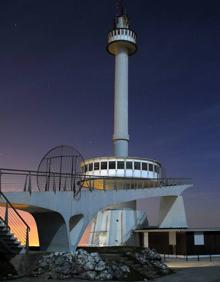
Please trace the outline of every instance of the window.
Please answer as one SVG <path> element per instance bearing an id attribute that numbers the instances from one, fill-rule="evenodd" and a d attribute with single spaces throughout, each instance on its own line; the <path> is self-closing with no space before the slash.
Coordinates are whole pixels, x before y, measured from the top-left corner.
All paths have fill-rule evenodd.
<path id="1" fill-rule="evenodd" d="M 115 169 L 115 161 L 110 161 L 109 164 L 109 169 Z"/>
<path id="2" fill-rule="evenodd" d="M 142 163 L 142 169 L 143 171 L 147 171 L 148 169 L 148 164 L 146 163 Z"/>
<path id="3" fill-rule="evenodd" d="M 157 166 L 155 166 L 155 172 L 158 173 L 159 173 L 159 167 Z"/>
<path id="4" fill-rule="evenodd" d="M 124 161 L 118 161 L 117 164 L 117 169 L 124 169 Z"/>
<path id="5" fill-rule="evenodd" d="M 140 170 L 140 162 L 134 162 L 134 169 L 136 170 Z"/>
<path id="6" fill-rule="evenodd" d="M 93 163 L 90 163 L 89 166 L 89 171 L 93 171 Z"/>
<path id="7" fill-rule="evenodd" d="M 202 232 L 195 232 L 194 235 L 194 245 L 204 245 L 204 233 Z"/>
<path id="8" fill-rule="evenodd" d="M 132 169 L 132 162 L 131 161 L 127 161 L 126 164 L 126 169 Z"/>
<path id="9" fill-rule="evenodd" d="M 101 162 L 101 170 L 107 170 L 107 162 Z"/>
<path id="10" fill-rule="evenodd" d="M 99 162 L 95 162 L 94 165 L 94 170 L 99 170 Z"/>
<path id="11" fill-rule="evenodd" d="M 153 171 L 153 164 L 149 164 L 149 171 Z"/>

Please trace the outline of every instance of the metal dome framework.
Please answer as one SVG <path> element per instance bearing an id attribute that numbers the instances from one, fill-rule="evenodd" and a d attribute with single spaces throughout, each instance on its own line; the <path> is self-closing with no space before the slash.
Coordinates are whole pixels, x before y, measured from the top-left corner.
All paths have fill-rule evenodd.
<path id="1" fill-rule="evenodd" d="M 79 197 L 85 175 L 81 171 L 81 166 L 84 160 L 80 152 L 73 147 L 68 145 L 61 145 L 53 148 L 47 152 L 42 159 L 38 167 L 37 178 L 37 184 L 40 191 L 73 191 L 74 196 L 75 198 Z"/>

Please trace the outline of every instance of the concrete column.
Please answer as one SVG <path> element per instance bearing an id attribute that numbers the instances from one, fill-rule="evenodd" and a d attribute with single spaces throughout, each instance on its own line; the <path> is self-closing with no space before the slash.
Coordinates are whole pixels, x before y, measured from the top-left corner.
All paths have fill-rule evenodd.
<path id="1" fill-rule="evenodd" d="M 184 228 L 188 227 L 187 222 L 184 205 L 183 198 L 182 196 L 163 196 L 165 197 L 161 197 L 160 201 L 159 222 L 159 227 L 162 228 Z"/>
<path id="2" fill-rule="evenodd" d="M 172 248 L 172 254 L 174 254 L 175 256 L 176 252 L 176 233 L 175 231 L 171 231 L 170 233 L 169 231 L 169 246 L 173 247 Z"/>
<path id="3" fill-rule="evenodd" d="M 143 233 L 144 237 L 144 247 L 147 248 L 149 247 L 149 233 L 147 232 L 145 232 Z"/>
<path id="4" fill-rule="evenodd" d="M 128 130 L 128 52 L 126 48 L 119 48 L 115 57 L 115 89 L 114 112 L 114 133 L 113 137 L 114 145 L 114 155 L 117 156 L 128 157 L 128 143 L 129 139 Z"/>
<path id="5" fill-rule="evenodd" d="M 69 238 L 68 228 L 67 224 L 61 214 L 56 212 L 41 212 L 35 213 L 37 212 L 33 213 L 32 213 L 37 225 L 38 233 L 39 237 L 40 249 L 46 251 L 64 251 L 69 250 L 70 245 Z"/>
<path id="6" fill-rule="evenodd" d="M 83 234 L 85 231 L 89 223 L 90 222 L 88 217 L 84 217 L 80 215 L 79 216 L 77 215 L 78 216 L 73 216 L 70 220 L 70 251 L 75 251 L 81 238 L 82 238 Z"/>

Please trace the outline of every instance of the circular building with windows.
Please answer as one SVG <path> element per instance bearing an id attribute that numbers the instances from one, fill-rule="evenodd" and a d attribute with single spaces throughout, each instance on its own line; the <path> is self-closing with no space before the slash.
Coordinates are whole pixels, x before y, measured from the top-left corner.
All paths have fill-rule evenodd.
<path id="1" fill-rule="evenodd" d="M 94 158 L 86 160 L 81 168 L 85 172 L 86 176 L 101 176 L 112 177 L 145 178 L 153 178 L 157 179 L 161 178 L 161 164 L 157 161 L 152 160 L 148 159 L 131 157 L 126 158 L 118 157 L 97 157 L 99 158 Z"/>

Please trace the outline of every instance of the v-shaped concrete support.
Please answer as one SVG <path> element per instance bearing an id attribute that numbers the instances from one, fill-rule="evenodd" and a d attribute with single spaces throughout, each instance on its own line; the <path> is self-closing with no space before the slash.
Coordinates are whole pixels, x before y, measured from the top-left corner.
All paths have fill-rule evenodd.
<path id="1" fill-rule="evenodd" d="M 187 222 L 184 204 L 183 197 L 181 196 L 165 196 L 160 198 L 159 222 L 159 227 L 162 228 L 184 228 L 188 227 Z"/>

